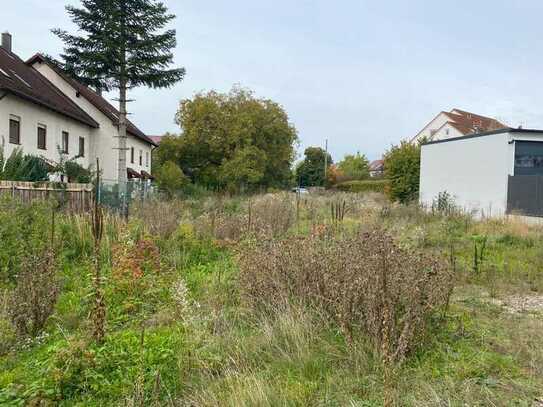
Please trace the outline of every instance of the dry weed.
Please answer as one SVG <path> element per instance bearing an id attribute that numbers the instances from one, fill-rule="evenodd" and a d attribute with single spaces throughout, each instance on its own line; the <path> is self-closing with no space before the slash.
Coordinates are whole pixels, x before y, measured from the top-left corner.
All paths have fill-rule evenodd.
<path id="1" fill-rule="evenodd" d="M 267 240 L 247 250 L 240 258 L 241 270 L 240 280 L 246 300 L 254 307 L 265 310 L 279 306 L 287 302 L 300 302 L 323 310 L 339 325 L 349 341 L 358 331 L 367 334 L 382 355 L 392 363 L 399 363 L 416 346 L 426 330 L 430 317 L 447 305 L 452 280 L 447 264 L 438 258 L 401 248 L 387 235 L 378 229 L 333 241 L 327 234 L 286 239 L 277 241 Z"/>

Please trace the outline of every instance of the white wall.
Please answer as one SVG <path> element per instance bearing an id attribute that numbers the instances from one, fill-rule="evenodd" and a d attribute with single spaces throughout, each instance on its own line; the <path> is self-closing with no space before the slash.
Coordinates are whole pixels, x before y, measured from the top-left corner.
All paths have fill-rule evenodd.
<path id="1" fill-rule="evenodd" d="M 83 166 L 88 167 L 90 154 L 89 149 L 89 139 L 92 128 L 86 125 L 50 110 L 7 93 L 0 103 L 0 146 L 4 142 L 4 154 L 8 157 L 16 147 L 21 147 L 25 153 L 43 157 L 58 163 L 60 158 L 57 146 L 62 146 L 62 131 L 69 132 L 69 159 L 79 154 L 79 137 L 85 138 L 85 157 L 75 160 Z M 11 114 L 20 118 L 20 145 L 9 144 L 9 123 Z M 38 124 L 46 125 L 46 150 L 38 149 L 37 142 L 37 132 Z"/>
<path id="2" fill-rule="evenodd" d="M 417 142 L 425 138 L 429 140 L 433 140 L 433 132 L 443 126 L 446 122 L 451 119 L 443 112 L 441 112 L 429 123 L 421 130 L 413 140 L 413 142 Z"/>
<path id="3" fill-rule="evenodd" d="M 91 140 L 91 161 L 94 166 L 97 156 L 100 160 L 100 166 L 103 171 L 102 174 L 104 180 L 117 180 L 118 174 L 118 137 L 117 139 L 118 131 L 117 127 L 113 125 L 112 121 L 91 103 L 82 96 L 78 97 L 74 88 L 52 69 L 46 64 L 36 63 L 32 66 L 36 69 L 57 87 L 83 110 L 99 123 L 100 129 L 93 129 Z M 139 172 L 143 170 L 151 174 L 151 154 L 152 146 L 129 134 L 127 140 L 127 166 Z M 135 147 L 135 164 L 130 164 L 130 147 Z M 139 151 L 143 150 L 143 159 L 142 166 L 139 165 Z M 149 164 L 147 167 L 145 157 L 147 152 L 149 156 Z"/>
<path id="4" fill-rule="evenodd" d="M 507 195 L 508 175 L 512 174 L 514 163 L 514 145 L 509 143 L 510 137 L 509 132 L 491 135 L 441 142 L 422 146 L 421 159 L 420 190 L 420 200 L 422 204 L 430 206 L 439 193 L 445 191 L 452 195 L 456 204 L 465 210 L 486 216 L 501 216 L 505 214 L 507 205 Z"/>
<path id="5" fill-rule="evenodd" d="M 447 123 L 441 127 L 438 131 L 436 131 L 433 137 L 433 140 L 440 140 L 452 138 L 461 137 L 465 135 L 462 133 L 454 127 L 449 123 Z"/>

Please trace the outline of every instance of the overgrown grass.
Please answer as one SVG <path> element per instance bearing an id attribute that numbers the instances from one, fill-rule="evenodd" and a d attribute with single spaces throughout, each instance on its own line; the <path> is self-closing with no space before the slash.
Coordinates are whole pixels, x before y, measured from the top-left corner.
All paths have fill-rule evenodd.
<path id="1" fill-rule="evenodd" d="M 102 251 L 107 312 L 106 341 L 95 345 L 90 334 L 92 237 L 87 217 L 57 216 L 56 225 L 57 257 L 60 264 L 56 272 L 61 289 L 56 307 L 43 332 L 35 337 L 19 338 L 11 327 L 6 300 L 18 284 L 13 266 L 27 245 L 38 248 L 50 231 L 50 209 L 46 206 L 6 208 L 0 228 L 4 240 L 0 242 L 2 279 L 0 283 L 0 405 L 123 405 L 272 406 L 343 405 L 382 406 L 386 389 L 396 406 L 467 405 L 530 405 L 543 395 L 543 309 L 530 312 L 509 309 L 500 305 L 512 296 L 543 298 L 543 241 L 540 227 L 509 221 L 473 220 L 457 213 L 425 213 L 415 207 L 387 205 L 380 197 L 341 193 L 301 198 L 288 194 L 240 198 L 205 197 L 202 201 L 157 202 L 138 209 L 128 224 L 108 216 Z M 244 299 L 244 285 L 240 283 L 238 256 L 263 240 L 274 242 L 323 236 L 334 241 L 372 230 L 379 226 L 404 250 L 445 257 L 454 263 L 454 289 L 447 312 L 426 328 L 404 363 L 393 370 L 392 387 L 384 385 L 384 364 L 369 335 L 361 333 L 348 338 L 337 319 L 318 308 L 292 301 L 282 306 L 273 305 L 266 313 L 256 312 Z M 345 217 L 338 218 L 330 208 L 345 207 Z M 27 241 L 17 231 L 23 222 Z M 476 247 L 480 261 L 474 266 Z"/>

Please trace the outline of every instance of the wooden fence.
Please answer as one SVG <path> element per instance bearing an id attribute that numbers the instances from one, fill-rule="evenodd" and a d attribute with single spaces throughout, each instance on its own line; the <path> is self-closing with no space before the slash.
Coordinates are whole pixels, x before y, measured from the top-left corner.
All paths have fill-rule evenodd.
<path id="1" fill-rule="evenodd" d="M 0 181 L 0 196 L 8 195 L 23 202 L 31 202 L 41 200 L 55 200 L 59 205 L 60 209 L 72 213 L 79 213 L 88 212 L 92 208 L 93 194 L 93 188 L 92 184 L 65 183 L 41 182 L 35 183 L 31 182 L 9 181 Z"/>

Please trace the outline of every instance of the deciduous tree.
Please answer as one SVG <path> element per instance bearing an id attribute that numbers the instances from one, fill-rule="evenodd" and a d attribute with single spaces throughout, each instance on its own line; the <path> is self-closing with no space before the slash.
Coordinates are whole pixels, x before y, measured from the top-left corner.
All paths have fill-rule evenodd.
<path id="1" fill-rule="evenodd" d="M 325 175 L 325 165 L 331 166 L 333 164 L 332 157 L 323 149 L 319 147 L 307 147 L 304 153 L 304 160 L 297 165 L 296 172 L 296 180 L 299 186 L 325 186 L 326 182 Z"/>
<path id="2" fill-rule="evenodd" d="M 298 139 L 295 127 L 290 123 L 287 113 L 280 105 L 268 99 L 256 98 L 251 91 L 235 86 L 229 93 L 224 94 L 213 91 L 197 94 L 193 98 L 182 100 L 175 119 L 183 131 L 179 137 L 164 137 L 156 153 L 156 164 L 160 165 L 167 161 L 174 161 L 193 182 L 212 188 L 227 188 L 231 189 L 265 187 L 280 187 L 287 186 L 291 178 L 291 166 L 295 156 L 295 146 Z"/>

